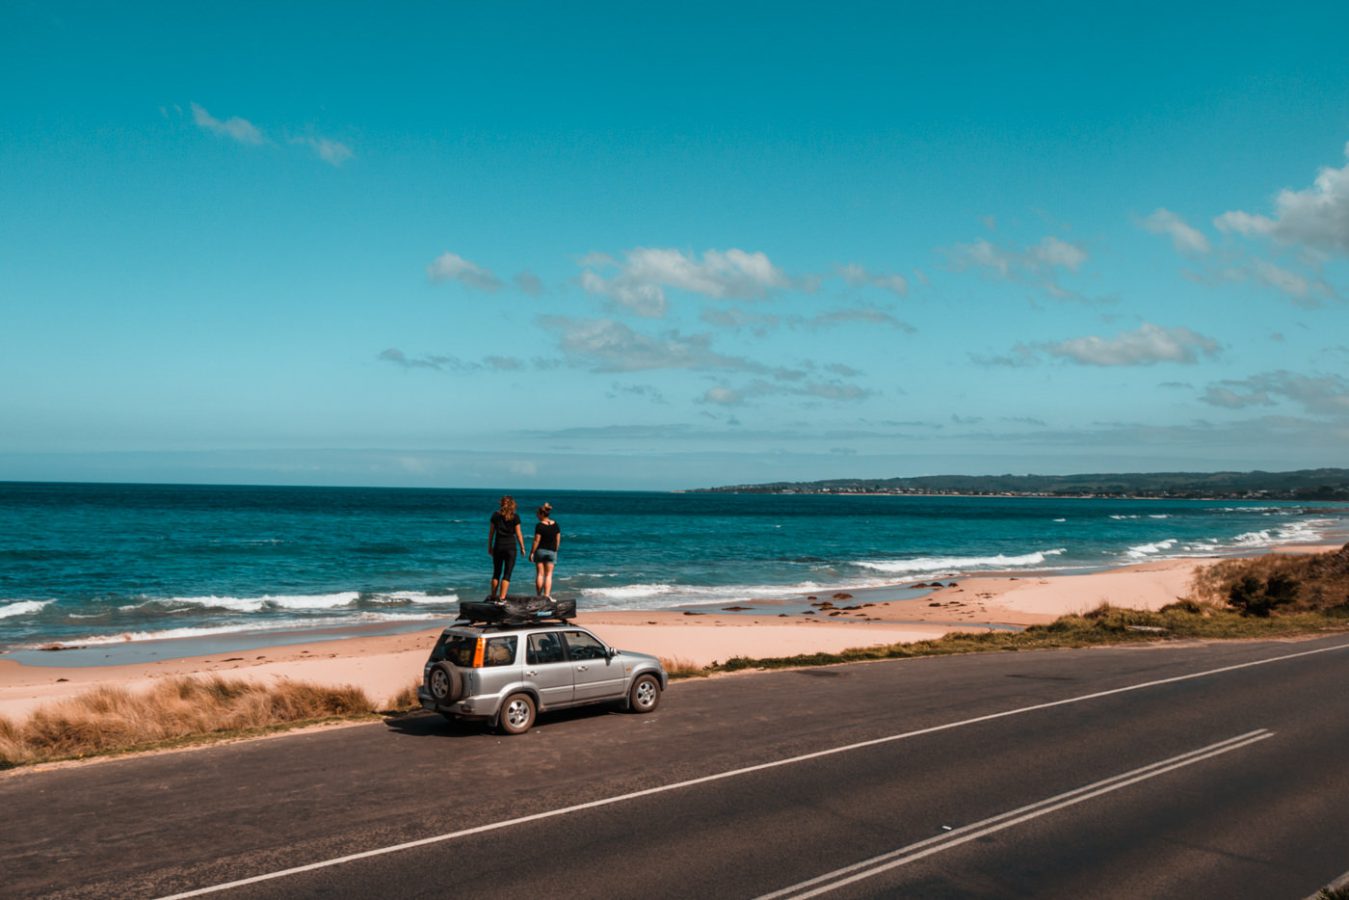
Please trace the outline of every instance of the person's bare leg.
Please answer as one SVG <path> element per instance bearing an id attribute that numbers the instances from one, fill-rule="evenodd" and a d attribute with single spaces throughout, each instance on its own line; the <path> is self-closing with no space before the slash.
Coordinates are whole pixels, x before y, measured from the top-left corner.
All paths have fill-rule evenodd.
<path id="1" fill-rule="evenodd" d="M 509 580 L 502 579 L 500 583 L 500 592 L 497 599 L 503 600 L 506 598 L 509 588 Z"/>
<path id="2" fill-rule="evenodd" d="M 542 595 L 546 594 L 545 587 L 545 571 L 546 563 L 541 562 L 536 565 L 536 577 L 535 581 L 536 591 L 536 595 Z"/>
<path id="3" fill-rule="evenodd" d="M 551 591 L 554 563 L 545 563 L 540 567 L 542 586 L 540 593 L 546 596 L 551 596 Z"/>
<path id="4" fill-rule="evenodd" d="M 498 588 L 499 584 L 498 579 L 494 578 L 491 581 L 491 588 L 489 592 L 489 597 L 495 597 L 498 592 Z"/>

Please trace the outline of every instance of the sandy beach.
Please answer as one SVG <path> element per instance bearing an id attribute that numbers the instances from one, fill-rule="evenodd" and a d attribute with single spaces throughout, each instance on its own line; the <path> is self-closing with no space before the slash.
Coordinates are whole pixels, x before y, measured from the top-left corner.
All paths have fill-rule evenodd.
<path id="1" fill-rule="evenodd" d="M 782 656 L 936 638 L 954 631 L 978 631 L 1046 623 L 1064 614 L 1085 612 L 1105 602 L 1129 608 L 1156 609 L 1187 595 L 1195 569 L 1213 563 L 1212 557 L 1164 560 L 1084 575 L 1000 575 L 942 580 L 943 586 L 917 599 L 886 599 L 886 589 L 817 593 L 812 600 L 754 600 L 730 612 L 713 607 L 699 614 L 667 611 L 616 611 L 583 613 L 576 619 L 615 646 L 702 665 L 734 656 Z M 0 656 L 0 715 L 19 719 L 40 705 L 107 684 L 139 689 L 167 676 L 218 675 L 266 681 L 285 679 L 360 686 L 379 704 L 419 679 L 426 654 L 444 622 L 422 630 L 403 633 L 331 639 L 277 646 L 260 636 L 257 648 L 118 665 L 63 664 L 66 655 L 91 651 L 74 650 L 52 655 L 52 665 L 26 665 Z M 1297 552 L 1337 548 L 1331 546 L 1287 548 Z M 894 587 L 912 589 L 912 581 Z"/>

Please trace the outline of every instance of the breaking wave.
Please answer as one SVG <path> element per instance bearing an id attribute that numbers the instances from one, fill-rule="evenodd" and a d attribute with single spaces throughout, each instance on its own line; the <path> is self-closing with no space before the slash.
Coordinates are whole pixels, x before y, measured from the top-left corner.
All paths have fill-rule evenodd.
<path id="1" fill-rule="evenodd" d="M 22 649 L 31 649 L 56 647 L 66 649 L 165 640 L 206 637 L 253 632 L 260 633 L 301 630 L 333 625 L 349 625 L 355 623 L 401 622 L 428 621 L 441 617 L 432 615 L 380 613 L 363 613 L 356 617 L 329 618 L 317 620 L 281 621 L 262 627 L 256 624 L 241 624 L 165 629 L 150 631 L 129 631 L 116 634 L 64 639 L 40 644 L 20 645 Z"/>
<path id="2" fill-rule="evenodd" d="M 1160 541 L 1130 547 L 1125 554 L 1128 558 L 1143 559 L 1173 549 L 1179 542 L 1175 539 L 1168 539 Z"/>
<path id="3" fill-rule="evenodd" d="M 54 600 L 29 600 L 10 603 L 0 607 L 0 619 L 10 618 L 39 612 L 44 608 L 54 602 Z"/>
<path id="4" fill-rule="evenodd" d="M 980 569 L 1016 568 L 1043 565 L 1048 557 L 1066 554 L 1066 548 L 1058 548 L 1013 556 L 1004 555 L 973 557 L 925 557 L 903 560 L 881 560 L 859 561 L 857 565 L 870 570 L 894 574 L 909 574 L 939 572 L 961 572 Z"/>

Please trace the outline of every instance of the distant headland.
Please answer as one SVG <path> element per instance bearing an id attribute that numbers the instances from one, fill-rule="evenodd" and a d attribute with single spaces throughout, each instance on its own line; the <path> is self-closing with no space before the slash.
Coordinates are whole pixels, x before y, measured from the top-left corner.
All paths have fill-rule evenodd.
<path id="1" fill-rule="evenodd" d="M 949 475 L 879 478 L 850 478 L 800 482 L 780 482 L 700 488 L 697 492 L 854 495 L 916 495 L 1121 498 L 1349 501 L 1349 469 L 1322 468 L 1282 472 L 1223 472 L 1205 473 L 1183 472 L 1055 475 L 1011 474 L 984 476 Z"/>

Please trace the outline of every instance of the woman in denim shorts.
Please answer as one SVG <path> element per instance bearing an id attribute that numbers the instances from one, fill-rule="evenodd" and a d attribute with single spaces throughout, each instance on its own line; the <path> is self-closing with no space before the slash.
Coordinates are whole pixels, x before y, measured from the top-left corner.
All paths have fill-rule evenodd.
<path id="1" fill-rule="evenodd" d="M 551 590 L 554 567 L 556 561 L 561 539 L 560 526 L 550 518 L 551 504 L 545 503 L 536 510 L 539 521 L 535 526 L 534 543 L 528 558 L 536 564 L 536 594 L 551 597 Z"/>

